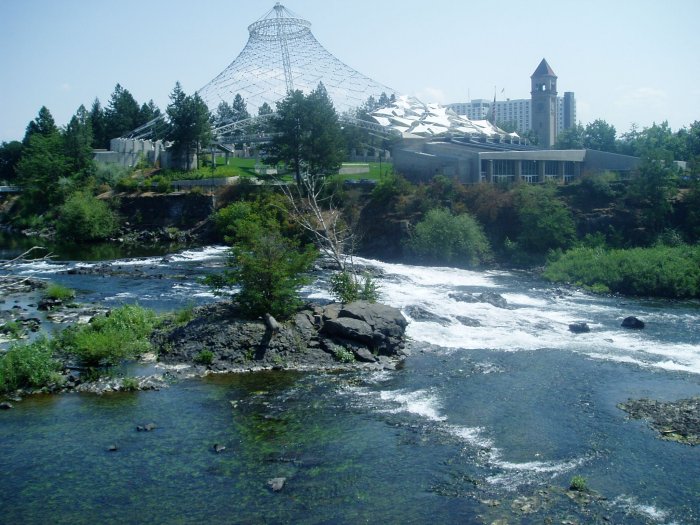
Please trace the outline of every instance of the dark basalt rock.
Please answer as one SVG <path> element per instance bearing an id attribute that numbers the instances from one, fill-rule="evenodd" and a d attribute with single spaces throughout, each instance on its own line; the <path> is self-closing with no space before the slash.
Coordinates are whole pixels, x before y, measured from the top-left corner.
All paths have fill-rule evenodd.
<path id="1" fill-rule="evenodd" d="M 472 327 L 480 327 L 481 325 L 480 321 L 478 319 L 474 319 L 469 317 L 461 316 L 455 316 L 456 320 L 460 322 L 462 325 Z"/>
<path id="2" fill-rule="evenodd" d="M 8 410 L 14 408 L 12 404 L 8 402 L 0 402 L 0 410 Z"/>
<path id="3" fill-rule="evenodd" d="M 569 331 L 573 333 L 586 333 L 590 332 L 590 328 L 587 323 L 583 322 L 577 322 L 569 324 Z"/>
<path id="4" fill-rule="evenodd" d="M 645 323 L 636 317 L 634 316 L 630 316 L 625 318 L 622 322 L 621 327 L 631 329 L 641 329 L 645 328 Z"/>
<path id="5" fill-rule="evenodd" d="M 493 292 L 483 292 L 479 297 L 479 302 L 487 303 L 499 308 L 508 309 L 508 304 L 505 298 L 503 298 L 500 294 Z"/>
<path id="6" fill-rule="evenodd" d="M 202 374 L 208 369 L 219 372 L 265 369 L 318 369 L 325 370 L 363 366 L 380 368 L 395 367 L 395 363 L 379 360 L 380 355 L 395 360 L 403 358 L 406 320 L 398 309 L 379 304 L 358 301 L 346 304 L 311 305 L 295 314 L 290 320 L 278 323 L 279 329 L 273 332 L 262 319 L 256 320 L 245 319 L 235 305 L 230 303 L 217 303 L 196 308 L 195 317 L 187 325 L 162 329 L 152 337 L 154 345 L 160 348 L 160 360 L 169 363 L 193 363 L 198 353 L 205 349 L 213 353 L 212 364 L 202 368 Z M 347 351 L 355 356 L 355 362 L 347 362 Z"/>
<path id="7" fill-rule="evenodd" d="M 628 413 L 631 418 L 638 419 L 647 419 L 651 427 L 658 431 L 661 439 L 676 441 L 694 446 L 700 444 L 700 396 L 671 402 L 666 402 L 647 399 L 632 400 L 619 404 L 618 407 Z"/>
<path id="8" fill-rule="evenodd" d="M 440 316 L 420 306 L 414 305 L 406 307 L 406 313 L 412 318 L 416 321 L 427 322 L 434 322 L 446 326 L 450 325 L 451 323 L 450 319 Z"/>

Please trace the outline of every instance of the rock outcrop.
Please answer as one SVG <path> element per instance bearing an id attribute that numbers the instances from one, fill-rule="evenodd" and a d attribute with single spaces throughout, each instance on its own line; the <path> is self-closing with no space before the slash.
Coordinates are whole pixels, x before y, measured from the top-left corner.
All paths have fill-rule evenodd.
<path id="1" fill-rule="evenodd" d="M 194 319 L 183 326 L 167 328 L 154 335 L 154 342 L 159 348 L 160 360 L 166 363 L 196 363 L 201 352 L 207 351 L 212 353 L 212 361 L 204 366 L 212 371 L 239 371 L 265 368 L 326 369 L 346 368 L 360 365 L 391 369 L 404 355 L 404 338 L 407 321 L 398 309 L 384 305 L 360 301 L 346 304 L 332 303 L 324 306 L 310 305 L 286 322 L 279 322 L 275 331 L 263 320 L 245 320 L 233 304 L 219 303 L 198 308 Z"/>

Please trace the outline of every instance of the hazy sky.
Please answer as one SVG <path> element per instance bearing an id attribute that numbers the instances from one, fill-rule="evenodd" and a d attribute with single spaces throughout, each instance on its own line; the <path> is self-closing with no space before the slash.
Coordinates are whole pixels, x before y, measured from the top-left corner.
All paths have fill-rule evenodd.
<path id="1" fill-rule="evenodd" d="M 674 131 L 700 119 L 700 0 L 559 0 L 501 1 L 433 0 L 357 0 L 338 2 L 331 0 L 289 0 L 282 3 L 294 13 L 310 21 L 317 40 L 340 60 L 384 85 L 427 102 L 451 103 L 478 98 L 492 99 L 495 85 L 500 98 L 530 98 L 530 76 L 544 56 L 558 76 L 558 92 L 574 91 L 577 101 L 577 118 L 583 125 L 600 117 L 615 126 L 619 134 L 629 130 L 632 123 L 644 127 L 667 119 Z M 175 82 L 179 80 L 188 94 L 201 88 L 229 65 L 248 41 L 247 26 L 269 11 L 275 1 L 207 0 L 0 0 L 0 141 L 19 139 L 42 105 L 47 105 L 59 125 L 65 125 L 81 103 L 88 108 L 96 96 L 105 106 L 117 82 L 130 91 L 140 104 L 152 98 L 163 111 Z"/>

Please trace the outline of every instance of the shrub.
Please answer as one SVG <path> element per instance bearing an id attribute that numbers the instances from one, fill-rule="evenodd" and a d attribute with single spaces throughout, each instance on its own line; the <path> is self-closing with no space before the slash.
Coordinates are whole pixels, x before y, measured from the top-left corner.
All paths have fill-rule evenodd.
<path id="1" fill-rule="evenodd" d="M 139 389 L 139 382 L 137 378 L 133 377 L 123 377 L 121 384 L 121 390 L 130 392 L 135 391 Z"/>
<path id="2" fill-rule="evenodd" d="M 204 365 L 210 365 L 213 361 L 214 355 L 212 351 L 208 350 L 201 350 L 194 358 L 194 362 Z"/>
<path id="3" fill-rule="evenodd" d="M 423 220 L 417 224 L 413 233 L 407 244 L 408 250 L 422 260 L 428 262 L 454 264 L 461 266 L 475 266 L 489 259 L 491 255 L 490 245 L 480 225 L 474 218 L 467 214 L 453 216 L 449 210 L 442 208 L 436 208 L 428 212 Z"/>
<path id="4" fill-rule="evenodd" d="M 85 192 L 74 192 L 60 208 L 56 225 L 56 231 L 59 239 L 73 241 L 91 241 L 105 239 L 115 233 L 119 225 L 117 215 L 109 208 L 108 204 Z"/>
<path id="5" fill-rule="evenodd" d="M 333 353 L 335 358 L 339 361 L 345 363 L 350 363 L 355 361 L 355 357 L 353 353 L 349 350 L 343 347 L 336 347 Z"/>
<path id="6" fill-rule="evenodd" d="M 63 351 L 76 357 L 79 361 L 88 366 L 112 365 L 129 358 L 133 358 L 152 349 L 149 337 L 155 325 L 156 320 L 154 312 L 135 305 L 125 305 L 111 311 L 108 315 L 98 317 L 92 320 L 90 324 L 77 327 L 70 328 L 61 333 L 59 340 L 59 345 Z"/>
<path id="7" fill-rule="evenodd" d="M 67 301 L 73 299 L 75 296 L 75 291 L 62 285 L 56 283 L 52 283 L 43 291 L 43 296 L 48 299 L 51 299 L 63 301 Z"/>
<path id="8" fill-rule="evenodd" d="M 50 341 L 45 337 L 41 337 L 30 344 L 13 344 L 4 356 L 0 357 L 0 391 L 9 392 L 17 389 L 30 387 L 39 388 L 53 384 L 61 383 L 61 364 L 53 356 L 53 350 Z"/>
<path id="9" fill-rule="evenodd" d="M 17 339 L 21 338 L 24 334 L 24 329 L 21 323 L 17 321 L 10 321 L 0 326 L 0 333 L 4 334 L 8 336 L 13 339 Z"/>
<path id="10" fill-rule="evenodd" d="M 379 293 L 378 287 L 375 281 L 369 274 L 365 274 L 361 280 L 357 275 L 345 270 L 336 273 L 330 277 L 331 293 L 335 299 L 343 303 L 349 303 L 358 300 L 363 300 L 376 303 Z"/>
<path id="11" fill-rule="evenodd" d="M 686 298 L 700 297 L 700 247 L 680 246 L 676 247 L 658 246 L 653 248 L 637 248 L 625 250 L 609 250 L 586 248 L 576 248 L 549 262 L 543 274 L 546 279 L 556 282 L 568 282 L 594 289 L 607 290 L 628 295 Z"/>
<path id="12" fill-rule="evenodd" d="M 576 475 L 572 477 L 569 488 L 574 491 L 583 492 L 587 490 L 587 482 L 584 476 Z"/>
<path id="13" fill-rule="evenodd" d="M 194 317 L 194 304 L 190 304 L 185 307 L 173 313 L 173 322 L 178 325 L 183 325 L 189 323 Z"/>
<path id="14" fill-rule="evenodd" d="M 254 319 L 268 313 L 279 319 L 286 319 L 302 305 L 298 295 L 299 288 L 308 282 L 308 277 L 304 275 L 318 255 L 316 251 L 310 244 L 301 249 L 298 242 L 281 236 L 277 231 L 264 231 L 259 229 L 257 234 L 239 242 L 232 250 L 232 256 L 228 263 L 231 268 L 220 275 L 208 277 L 205 281 L 218 293 L 223 289 L 237 285 L 241 287 L 234 299 L 244 313 Z"/>

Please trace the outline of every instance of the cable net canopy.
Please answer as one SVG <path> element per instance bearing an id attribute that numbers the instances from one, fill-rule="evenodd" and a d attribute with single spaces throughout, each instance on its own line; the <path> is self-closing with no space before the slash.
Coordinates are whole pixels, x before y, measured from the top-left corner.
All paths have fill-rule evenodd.
<path id="1" fill-rule="evenodd" d="M 322 81 L 337 111 L 342 113 L 361 106 L 371 96 L 378 98 L 383 92 L 388 96 L 397 92 L 350 68 L 331 54 L 317 41 L 310 30 L 311 24 L 295 15 L 278 2 L 268 13 L 248 27 L 250 37 L 243 50 L 227 68 L 198 92 L 211 111 L 215 111 L 221 102 L 231 103 L 237 93 L 244 97 L 250 114 L 257 114 L 259 107 L 266 103 L 274 110 L 276 102 L 281 101 L 291 90 L 300 90 L 308 94 Z"/>

